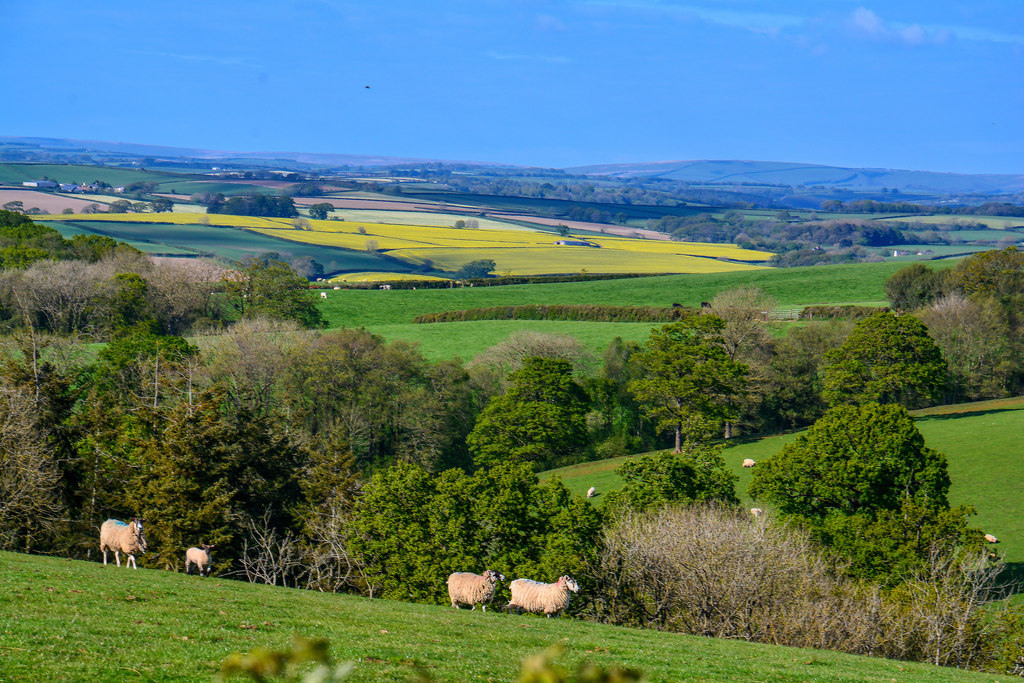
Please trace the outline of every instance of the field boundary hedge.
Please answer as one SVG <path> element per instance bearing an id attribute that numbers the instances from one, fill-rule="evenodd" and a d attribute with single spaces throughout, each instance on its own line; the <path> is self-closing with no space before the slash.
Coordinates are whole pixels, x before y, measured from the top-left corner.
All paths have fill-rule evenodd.
<path id="1" fill-rule="evenodd" d="M 495 306 L 434 313 L 417 316 L 412 322 L 422 324 L 467 321 L 492 320 L 546 320 L 600 322 L 637 322 L 672 323 L 700 313 L 699 309 L 683 307 L 662 308 L 658 307 L 587 305 L 548 305 L 532 304 L 527 305 Z"/>
<path id="2" fill-rule="evenodd" d="M 879 312 L 890 311 L 889 307 L 876 307 L 852 305 L 816 305 L 804 307 L 799 316 L 801 320 L 827 319 L 839 319 L 858 320 Z"/>

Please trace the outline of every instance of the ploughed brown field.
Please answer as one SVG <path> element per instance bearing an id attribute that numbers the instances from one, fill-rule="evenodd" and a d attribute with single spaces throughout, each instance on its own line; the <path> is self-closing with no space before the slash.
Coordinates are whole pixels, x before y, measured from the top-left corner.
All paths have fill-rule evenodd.
<path id="1" fill-rule="evenodd" d="M 80 214 L 84 208 L 97 202 L 66 195 L 29 190 L 9 189 L 0 189 L 0 206 L 12 201 L 22 201 L 25 210 L 35 207 L 47 214 L 59 214 L 66 208 L 70 208 Z"/>

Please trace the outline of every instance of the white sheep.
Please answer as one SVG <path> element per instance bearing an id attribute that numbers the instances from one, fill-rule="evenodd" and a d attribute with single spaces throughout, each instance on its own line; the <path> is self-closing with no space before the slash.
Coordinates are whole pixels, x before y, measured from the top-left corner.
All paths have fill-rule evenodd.
<path id="1" fill-rule="evenodd" d="M 117 566 L 121 567 L 119 556 L 121 552 L 126 554 L 126 568 L 130 565 L 137 570 L 135 554 L 145 554 L 147 545 L 144 535 L 143 518 L 133 518 L 128 525 L 119 520 L 111 519 L 106 520 L 101 526 L 100 533 L 100 548 L 103 554 L 104 565 L 107 564 L 107 549 L 114 551 Z"/>
<path id="2" fill-rule="evenodd" d="M 746 468 L 750 468 L 755 466 L 757 462 L 752 459 L 748 458 L 743 460 L 742 467 Z"/>
<path id="3" fill-rule="evenodd" d="M 543 613 L 548 617 L 557 616 L 569 606 L 570 600 L 570 591 L 576 593 L 579 589 L 577 582 L 569 576 L 563 576 L 555 583 L 549 584 L 526 579 L 516 579 L 510 583 L 511 599 L 507 607 L 518 612 L 522 610 L 533 613 Z"/>
<path id="4" fill-rule="evenodd" d="M 189 575 L 192 564 L 198 569 L 199 576 L 208 576 L 210 572 L 212 563 L 210 552 L 215 546 L 211 545 L 201 544 L 201 547 L 191 547 L 186 551 L 185 568 L 185 573 Z"/>
<path id="5" fill-rule="evenodd" d="M 750 513 L 753 517 L 757 518 L 762 516 L 764 511 L 760 508 L 756 508 L 756 507 L 750 509 Z"/>
<path id="6" fill-rule="evenodd" d="M 997 543 L 999 542 L 998 538 L 991 534 L 986 534 L 985 533 L 984 538 L 988 543 L 993 543 L 991 544 Z"/>
<path id="7" fill-rule="evenodd" d="M 452 573 L 447 580 L 448 591 L 452 606 L 460 610 L 462 605 L 471 605 L 475 611 L 476 603 L 480 603 L 484 612 L 492 600 L 494 595 L 497 583 L 504 581 L 505 577 L 497 571 L 488 569 L 482 576 L 467 572 Z"/>
<path id="8" fill-rule="evenodd" d="M 596 495 L 597 491 L 596 492 L 596 487 L 591 486 L 588 490 L 585 497 L 589 499 L 592 498 Z"/>

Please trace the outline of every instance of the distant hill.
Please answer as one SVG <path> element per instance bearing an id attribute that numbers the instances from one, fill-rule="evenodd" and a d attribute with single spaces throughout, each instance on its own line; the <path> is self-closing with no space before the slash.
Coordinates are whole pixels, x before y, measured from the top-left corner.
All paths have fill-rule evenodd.
<path id="1" fill-rule="evenodd" d="M 0 136 L 0 151 L 9 153 L 17 151 L 29 154 L 45 152 L 53 155 L 64 156 L 96 155 L 101 158 L 108 156 L 145 158 L 150 157 L 163 160 L 252 161 L 292 162 L 283 166 L 312 167 L 360 166 L 371 167 L 415 163 L 436 163 L 437 159 L 418 159 L 382 156 L 268 151 L 246 152 L 176 147 L 116 142 L 39 137 L 12 137 Z"/>
<path id="2" fill-rule="evenodd" d="M 804 201 L 792 200 L 793 205 L 817 206 L 823 198 L 851 199 L 835 194 L 846 192 L 879 192 L 884 188 L 912 195 L 1004 195 L 1024 192 L 1024 174 L 964 174 L 877 168 L 849 168 L 824 165 L 766 161 L 720 160 L 682 160 L 651 162 L 603 164 L 546 170 L 551 172 L 624 178 L 662 178 L 698 184 L 791 186 L 803 188 Z M 177 164 L 215 163 L 228 167 L 263 167 L 310 172 L 341 167 L 385 168 L 392 166 L 422 166 L 439 163 L 485 168 L 496 167 L 527 172 L 534 167 L 456 160 L 284 151 L 235 151 L 42 137 L 0 137 L 0 161 L 30 161 L 37 162 L 161 166 Z M 805 189 L 820 186 L 825 194 L 811 196 Z"/>
<path id="3" fill-rule="evenodd" d="M 682 160 L 672 161 L 591 165 L 563 169 L 570 173 L 586 175 L 603 175 L 621 178 L 663 178 L 697 183 L 752 184 L 820 186 L 862 190 L 897 189 L 905 191 L 947 194 L 1000 194 L 1024 191 L 1024 175 L 992 174 L 964 174 L 873 168 L 849 168 L 810 164 L 764 161 L 717 160 Z"/>

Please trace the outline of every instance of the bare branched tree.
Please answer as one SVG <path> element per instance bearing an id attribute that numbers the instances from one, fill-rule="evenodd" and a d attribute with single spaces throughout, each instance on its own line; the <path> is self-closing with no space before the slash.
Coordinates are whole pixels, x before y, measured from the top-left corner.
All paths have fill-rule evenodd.
<path id="1" fill-rule="evenodd" d="M 271 525 L 272 511 L 268 506 L 261 519 L 250 518 L 245 521 L 243 553 L 241 558 L 242 572 L 250 583 L 264 583 L 269 585 L 296 586 L 298 572 L 301 567 L 301 551 L 296 536 L 290 531 L 281 533 Z"/>

